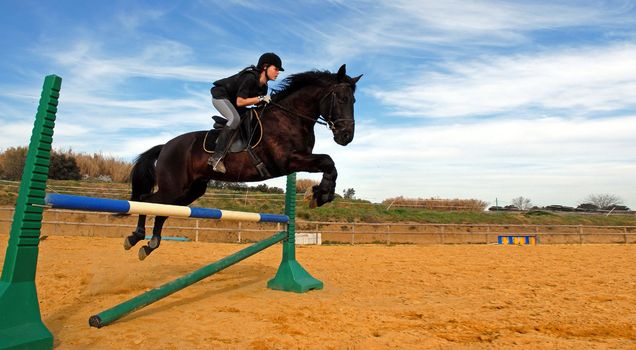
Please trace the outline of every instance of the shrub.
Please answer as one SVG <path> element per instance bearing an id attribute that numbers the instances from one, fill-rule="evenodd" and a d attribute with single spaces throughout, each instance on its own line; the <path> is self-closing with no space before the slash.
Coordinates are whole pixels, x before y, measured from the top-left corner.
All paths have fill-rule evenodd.
<path id="1" fill-rule="evenodd" d="M 440 211 L 474 211 L 479 212 L 484 211 L 488 204 L 483 201 L 475 199 L 446 199 L 432 198 L 428 199 L 418 198 L 417 199 L 411 198 L 405 198 L 401 196 L 392 198 L 386 199 L 381 203 L 391 209 L 396 208 L 417 208 Z"/>
<path id="2" fill-rule="evenodd" d="M 69 150 L 66 151 L 53 151 L 51 154 L 51 168 L 49 173 L 52 179 L 79 179 L 83 176 L 89 178 L 97 178 L 101 176 L 106 176 L 117 182 L 127 182 L 132 165 L 131 163 L 116 159 L 112 157 L 105 157 L 100 154 L 87 155 L 85 154 L 77 154 Z M 0 154 L 0 178 L 15 181 L 20 180 L 24 166 L 27 152 L 27 147 L 11 147 Z"/>
<path id="3" fill-rule="evenodd" d="M 101 176 L 107 176 L 115 182 L 127 182 L 129 179 L 129 175 L 132 167 L 131 163 L 120 160 L 113 157 L 108 157 L 101 154 L 95 153 L 91 155 L 85 154 L 76 154 L 70 150 L 64 152 L 69 156 L 73 156 L 76 160 L 81 174 L 86 177 L 91 178 L 98 178 Z"/>
<path id="4" fill-rule="evenodd" d="M 298 193 L 302 193 L 306 192 L 306 190 L 316 185 L 319 185 L 320 182 L 316 180 L 308 179 L 297 179 L 296 184 L 296 190 Z"/>
<path id="5" fill-rule="evenodd" d="M 16 181 L 21 179 L 22 174 L 25 163 L 27 151 L 27 147 L 11 147 L 0 154 L 0 170 L 1 168 L 0 176 L 2 179 Z"/>

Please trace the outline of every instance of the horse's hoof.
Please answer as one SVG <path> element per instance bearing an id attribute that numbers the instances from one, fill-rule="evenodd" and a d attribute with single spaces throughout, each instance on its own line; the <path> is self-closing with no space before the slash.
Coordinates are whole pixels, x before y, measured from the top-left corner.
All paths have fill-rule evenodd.
<path id="1" fill-rule="evenodd" d="M 125 237 L 124 243 L 123 245 L 125 250 L 129 250 L 131 249 L 133 245 L 130 242 L 129 238 L 127 237 Z"/>
<path id="2" fill-rule="evenodd" d="M 144 246 L 139 249 L 139 251 L 138 256 L 140 261 L 142 261 L 149 255 L 152 250 L 146 246 Z"/>
<path id="3" fill-rule="evenodd" d="M 158 248 L 160 243 L 160 239 L 155 237 L 152 237 L 148 244 L 147 244 L 149 248 L 154 249 Z"/>

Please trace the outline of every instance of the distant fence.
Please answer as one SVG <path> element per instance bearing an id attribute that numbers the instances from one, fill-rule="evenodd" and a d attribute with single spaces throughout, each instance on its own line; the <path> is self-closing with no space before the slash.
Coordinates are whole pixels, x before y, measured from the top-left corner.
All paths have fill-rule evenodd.
<path id="1" fill-rule="evenodd" d="M 457 203 L 474 201 L 476 204 L 477 200 L 443 199 L 410 200 L 411 204 L 401 202 L 396 199 L 389 204 L 377 203 L 361 200 L 354 200 L 340 199 L 329 204 L 338 208 L 365 207 L 375 208 L 380 207 L 386 210 L 399 209 L 418 209 L 450 212 L 455 211 L 474 211 L 482 212 L 485 208 L 486 204 L 461 205 Z M 75 194 L 107 198 L 130 199 L 130 188 L 120 183 L 105 183 L 92 183 L 88 185 L 76 186 L 60 184 L 55 185 L 48 183 L 47 188 L 47 193 Z M 285 202 L 284 193 L 267 193 L 250 190 L 219 190 L 211 188 L 199 199 L 210 200 L 231 200 L 235 203 L 262 202 L 273 203 L 279 205 L 281 211 Z M 573 208 L 569 210 L 561 210 L 545 208 L 540 210 L 562 213 L 574 213 L 582 215 L 635 215 L 636 211 L 612 210 L 606 210 L 584 211 Z M 6 189 L 9 194 L 15 194 L 16 198 L 20 182 L 0 179 L 0 190 Z M 500 208 L 502 210 L 491 210 L 488 212 L 506 212 L 519 213 L 524 211 Z M 305 193 L 297 193 L 297 199 L 301 199 Z"/>
<path id="2" fill-rule="evenodd" d="M 549 225 L 505 225 L 483 224 L 432 224 L 322 222 L 297 220 L 297 233 L 319 233 L 323 244 L 487 244 L 496 243 L 500 235 L 535 235 L 540 244 L 622 243 L 627 244 L 636 243 L 636 226 Z M 214 220 L 170 218 L 164 227 L 164 235 L 184 237 L 197 241 L 216 242 L 255 242 L 281 230 L 280 225 L 263 223 L 237 222 L 221 222 Z M 60 210 L 51 209 L 44 213 L 42 235 L 69 235 L 119 237 L 129 234 L 136 225 L 136 215 L 125 217 L 116 217 L 107 213 Z M 13 215 L 13 208 L 0 208 L 0 234 L 8 234 Z M 147 225 L 153 225 L 151 220 Z"/>
<path id="3" fill-rule="evenodd" d="M 47 193 L 53 193 L 68 194 L 120 199 L 130 199 L 130 188 L 122 186 L 109 186 L 111 183 L 105 183 L 100 188 L 99 183 L 95 183 L 96 186 L 47 185 Z M 285 193 L 268 193 L 246 190 L 221 190 L 219 191 L 209 188 L 207 192 L 199 198 L 208 200 L 223 199 L 232 200 L 241 202 L 265 202 L 279 204 L 282 210 L 285 200 Z M 335 205 L 342 207 L 361 206 L 376 206 L 380 205 L 365 201 L 345 200 L 341 200 L 331 203 Z M 17 198 L 17 192 L 20 185 L 19 181 L 0 180 L 0 187 L 6 188 L 8 192 L 14 194 Z M 304 193 L 297 193 L 297 199 L 304 197 Z"/>

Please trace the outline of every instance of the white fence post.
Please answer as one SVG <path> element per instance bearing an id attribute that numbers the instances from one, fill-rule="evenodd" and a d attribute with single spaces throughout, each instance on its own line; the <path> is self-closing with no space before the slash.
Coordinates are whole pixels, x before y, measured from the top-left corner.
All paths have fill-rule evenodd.
<path id="1" fill-rule="evenodd" d="M 352 224 L 352 237 L 351 244 L 354 245 L 355 245 L 355 230 L 356 224 L 354 221 Z"/>

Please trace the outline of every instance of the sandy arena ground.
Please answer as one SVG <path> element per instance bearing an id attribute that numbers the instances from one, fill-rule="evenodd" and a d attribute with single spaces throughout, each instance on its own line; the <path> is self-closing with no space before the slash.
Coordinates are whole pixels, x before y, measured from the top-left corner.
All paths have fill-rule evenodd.
<path id="1" fill-rule="evenodd" d="M 485 245 L 312 246 L 296 249 L 299 260 L 314 276 L 326 283 L 323 290 L 300 294 L 268 290 L 265 283 L 273 276 L 280 261 L 281 246 L 277 245 L 190 287 L 101 329 L 90 328 L 87 321 L 89 316 L 240 249 L 245 245 L 227 244 L 163 242 L 161 248 L 145 261 L 137 261 L 136 251 L 123 251 L 122 239 L 52 236 L 41 242 L 37 281 L 43 319 L 55 337 L 55 347 L 61 349 L 350 349 L 435 349 L 526 348 L 592 349 L 601 348 L 636 349 L 636 245 L 563 245 L 507 246 Z M 8 237 L 0 234 L 0 249 L 3 259 Z"/>

